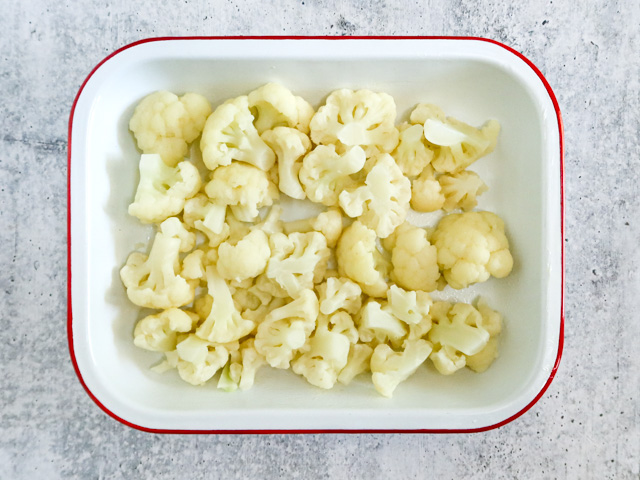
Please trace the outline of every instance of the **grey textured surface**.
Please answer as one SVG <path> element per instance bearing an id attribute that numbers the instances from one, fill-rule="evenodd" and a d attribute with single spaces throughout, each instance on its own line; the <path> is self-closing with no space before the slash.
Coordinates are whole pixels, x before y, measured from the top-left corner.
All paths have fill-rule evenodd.
<path id="1" fill-rule="evenodd" d="M 640 478 L 640 371 L 638 357 L 640 297 L 640 230 L 638 184 L 640 176 L 640 3 L 633 1 L 536 2 L 435 0 L 423 2 L 385 1 L 206 1 L 156 2 L 151 0 L 100 2 L 30 0 L 5 3 L 0 20 L 0 87 L 2 108 L 0 144 L 0 363 L 0 479 L 68 478 L 425 478 L 433 472 L 440 478 Z M 241 34 L 470 35 L 497 39 L 524 53 L 543 71 L 556 92 L 564 115 L 566 146 L 566 340 L 563 360 L 555 381 L 537 405 L 520 419 L 498 430 L 472 435 L 158 436 L 135 431 L 110 419 L 92 403 L 76 379 L 66 347 L 66 142 L 68 114 L 78 87 L 94 65 L 112 50 L 143 37 L 169 35 L 237 35 Z"/>

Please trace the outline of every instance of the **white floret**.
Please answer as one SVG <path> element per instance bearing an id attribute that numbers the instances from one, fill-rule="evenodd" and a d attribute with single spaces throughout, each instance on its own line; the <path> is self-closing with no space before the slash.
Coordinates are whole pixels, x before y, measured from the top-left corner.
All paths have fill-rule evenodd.
<path id="1" fill-rule="evenodd" d="M 254 119 L 254 125 L 260 134 L 268 130 L 281 126 L 294 128 L 304 133 L 309 133 L 309 123 L 314 113 L 313 107 L 301 97 L 295 95 L 281 84 L 269 83 L 249 93 L 248 98 L 249 107 Z"/>
<path id="2" fill-rule="evenodd" d="M 303 133 L 293 128 L 285 127 L 275 127 L 274 129 L 265 131 L 261 137 L 275 153 L 277 158 L 278 178 L 278 186 L 281 192 L 293 198 L 303 200 L 306 196 L 300 182 L 298 174 L 302 166 L 302 158 L 308 152 L 311 147 L 311 143 L 308 137 Z"/>

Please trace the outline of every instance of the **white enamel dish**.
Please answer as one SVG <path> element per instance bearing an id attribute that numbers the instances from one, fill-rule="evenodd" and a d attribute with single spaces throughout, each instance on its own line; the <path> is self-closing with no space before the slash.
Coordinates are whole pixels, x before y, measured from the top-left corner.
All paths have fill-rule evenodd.
<path id="1" fill-rule="evenodd" d="M 144 40 L 120 49 L 98 65 L 85 81 L 72 108 L 69 126 L 69 342 L 72 360 L 83 386 L 98 405 L 111 416 L 132 427 L 154 432 L 393 431 L 455 432 L 482 431 L 505 424 L 528 410 L 546 390 L 557 368 L 562 349 L 563 313 L 562 127 L 557 102 L 543 75 L 522 55 L 496 42 L 474 38 L 246 38 L 168 38 Z M 429 361 L 388 399 L 377 395 L 367 375 L 359 376 L 348 388 L 340 385 L 329 391 L 317 389 L 289 371 L 260 370 L 252 391 L 228 393 L 216 389 L 216 382 L 196 388 L 181 381 L 175 372 L 160 375 L 148 370 L 161 356 L 134 347 L 131 332 L 141 312 L 127 301 L 118 273 L 130 251 L 147 243 L 151 231 L 126 213 L 137 183 L 137 162 L 139 155 L 126 125 L 136 104 L 144 95 L 157 90 L 201 92 L 216 106 L 229 97 L 244 94 L 269 81 L 278 81 L 317 106 L 331 90 L 343 87 L 384 91 L 395 97 L 401 121 L 418 101 L 436 103 L 447 113 L 477 126 L 490 117 L 500 121 L 502 129 L 495 152 L 471 166 L 491 188 L 479 201 L 479 208 L 497 212 L 505 221 L 515 261 L 513 273 L 505 280 L 494 279 L 459 293 L 448 289 L 442 295 L 468 302 L 480 293 L 506 318 L 500 342 L 500 356 L 487 372 L 478 375 L 466 369 L 448 377 L 437 374 Z"/>

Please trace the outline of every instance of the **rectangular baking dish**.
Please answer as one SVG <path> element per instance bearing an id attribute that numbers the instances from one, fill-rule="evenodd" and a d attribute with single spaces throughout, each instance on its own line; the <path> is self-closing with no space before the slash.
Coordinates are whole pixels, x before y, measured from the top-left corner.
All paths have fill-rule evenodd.
<path id="1" fill-rule="evenodd" d="M 541 397 L 553 378 L 561 356 L 563 336 L 563 255 L 562 126 L 559 108 L 551 88 L 538 69 L 518 52 L 494 41 L 478 38 L 446 38 L 262 37 L 218 38 L 151 38 L 124 47 L 103 60 L 88 76 L 75 99 L 69 122 L 69 238 L 69 290 L 68 333 L 70 354 L 80 381 L 93 400 L 110 416 L 132 427 L 151 432 L 361 432 L 365 431 L 474 432 L 499 427 L 523 414 Z M 393 399 L 380 398 L 364 375 L 348 387 L 339 385 L 329 392 L 314 388 L 289 371 L 260 370 L 253 390 L 228 394 L 215 388 L 215 382 L 200 388 L 183 383 L 175 373 L 160 375 L 148 370 L 161 356 L 135 348 L 131 335 L 140 311 L 128 302 L 118 274 L 130 251 L 146 243 L 152 232 L 126 213 L 136 188 L 138 154 L 127 125 L 137 101 L 154 90 L 193 91 L 206 95 L 215 106 L 230 97 L 243 94 L 269 81 L 279 81 L 317 106 L 335 88 L 369 88 L 393 95 L 401 121 L 418 101 L 436 103 L 448 114 L 477 125 L 492 117 L 498 119 L 503 127 L 495 152 L 472 166 L 492 189 L 480 199 L 480 208 L 497 212 L 505 221 L 515 261 L 514 272 L 506 279 L 489 281 L 451 296 L 465 302 L 481 294 L 506 317 L 500 345 L 500 356 L 488 371 L 479 375 L 465 369 L 447 377 L 436 374 L 429 362 L 397 389 Z"/>

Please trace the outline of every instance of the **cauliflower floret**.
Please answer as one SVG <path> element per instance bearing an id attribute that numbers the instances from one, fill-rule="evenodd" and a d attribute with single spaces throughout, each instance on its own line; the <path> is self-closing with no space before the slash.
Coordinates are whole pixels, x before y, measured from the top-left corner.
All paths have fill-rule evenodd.
<path id="1" fill-rule="evenodd" d="M 183 210 L 186 200 L 196 195 L 201 185 L 201 180 L 197 168 L 188 161 L 182 161 L 174 167 L 167 166 L 158 154 L 143 154 L 140 158 L 139 168 L 140 174 L 140 180 L 136 192 L 134 201 L 128 208 L 129 214 L 138 218 L 144 223 L 159 223 L 167 218 L 178 214 Z"/>
<path id="2" fill-rule="evenodd" d="M 268 130 L 263 133 L 261 137 L 275 153 L 277 157 L 278 175 L 278 186 L 280 191 L 293 198 L 302 199 L 307 198 L 298 178 L 298 174 L 302 166 L 302 158 L 308 152 L 311 147 L 311 143 L 307 135 L 293 128 L 285 127 L 277 127 L 272 130 Z"/>
<path id="3" fill-rule="evenodd" d="M 269 239 L 263 230 L 253 230 L 235 245 L 225 242 L 218 247 L 218 254 L 219 258 L 217 264 L 218 273 L 226 280 L 232 280 L 241 281 L 247 279 L 253 278 L 264 272 L 271 254 L 269 246 Z"/>
<path id="4" fill-rule="evenodd" d="M 226 363 L 229 357 L 230 352 L 238 349 L 237 343 L 223 345 L 213 344 L 201 338 L 194 334 L 190 334 L 177 344 L 175 352 L 167 352 L 166 354 L 168 367 L 177 368 L 180 377 L 187 382 L 193 385 L 202 385 L 216 374 Z"/>
<path id="5" fill-rule="evenodd" d="M 338 376 L 338 381 L 344 385 L 348 385 L 359 374 L 369 370 L 370 360 L 374 349 L 365 344 L 352 344 L 349 354 L 346 366 L 342 370 Z"/>
<path id="6" fill-rule="evenodd" d="M 200 318 L 197 315 L 191 312 L 184 311 L 177 308 L 171 308 L 157 314 L 147 316 L 137 322 L 134 332 L 134 343 L 137 347 L 152 351 L 166 352 L 175 350 L 177 341 L 177 337 L 179 333 L 190 332 Z"/>
<path id="7" fill-rule="evenodd" d="M 441 220 L 431 238 L 432 243 L 438 250 L 438 264 L 448 284 L 455 289 L 462 289 L 474 283 L 484 282 L 491 276 L 498 278 L 506 277 L 511 271 L 513 264 L 513 259 L 509 250 L 509 244 L 504 231 L 504 223 L 495 213 L 482 211 L 447 215 Z"/>
<path id="8" fill-rule="evenodd" d="M 205 251 L 201 249 L 197 249 L 187 255 L 183 260 L 183 266 L 181 274 L 182 277 L 188 280 L 197 280 L 204 279 L 206 266 Z"/>
<path id="9" fill-rule="evenodd" d="M 264 171 L 268 171 L 275 164 L 275 154 L 265 143 L 261 138 L 253 123 L 254 118 L 249 109 L 248 96 L 242 96 L 229 100 L 221 105 L 208 117 L 204 126 L 200 143 L 204 163 L 211 171 L 220 166 L 228 166 L 234 160 L 250 164 Z"/>
<path id="10" fill-rule="evenodd" d="M 391 279 L 401 287 L 410 290 L 421 290 L 427 292 L 431 292 L 437 289 L 440 273 L 437 261 L 437 248 L 429 243 L 426 230 L 404 224 L 396 230 L 401 230 L 395 235 L 395 244 L 391 250 L 391 261 L 393 268 L 391 272 Z"/>
<path id="11" fill-rule="evenodd" d="M 442 173 L 455 173 L 463 170 L 480 158 L 492 152 L 495 147 L 501 124 L 494 120 L 489 120 L 479 130 L 450 116 L 445 118 L 442 112 L 438 107 L 426 105 L 416 107 L 420 109 L 419 113 L 413 112 L 411 116 L 412 122 L 424 125 L 424 135 L 429 145 L 434 151 L 434 159 L 430 162 L 436 171 Z"/>
<path id="12" fill-rule="evenodd" d="M 327 246 L 331 248 L 335 247 L 343 229 L 343 223 L 341 211 L 337 208 L 333 208 L 321 213 L 315 217 L 289 222 L 283 225 L 285 233 L 289 234 L 295 232 L 306 233 L 311 231 L 315 231 L 321 233 L 325 236 L 327 242 Z"/>
<path id="13" fill-rule="evenodd" d="M 380 153 L 389 153 L 395 148 L 398 142 L 399 134 L 394 124 L 396 116 L 396 106 L 392 97 L 384 93 L 377 93 L 367 90 L 354 91 L 347 89 L 341 89 L 333 92 L 329 95 L 325 103 L 312 118 L 310 124 L 311 138 L 315 144 L 335 144 L 342 148 L 359 145 L 364 149 L 368 157 Z"/>
<path id="14" fill-rule="evenodd" d="M 202 96 L 194 93 L 188 93 L 180 97 L 170 92 L 160 91 L 151 94 L 144 98 L 137 106 L 129 123 L 129 127 L 136 139 L 138 147 L 146 154 L 159 154 L 167 165 L 173 166 L 185 158 L 188 152 L 188 144 L 194 141 L 200 134 L 211 111 L 210 103 Z"/>
<path id="15" fill-rule="evenodd" d="M 347 336 L 329 327 L 329 317 L 321 315 L 318 319 L 316 330 L 310 338 L 305 352 L 291 363 L 294 373 L 304 376 L 311 385 L 330 390 L 335 384 L 340 372 L 347 364 L 351 343 Z M 348 316 L 345 312 L 341 314 Z"/>
<path id="16" fill-rule="evenodd" d="M 384 343 L 388 341 L 395 345 L 399 345 L 408 333 L 408 328 L 406 324 L 394 315 L 386 302 L 380 303 L 374 300 L 369 300 L 361 310 L 358 316 L 358 329 L 360 340 L 366 343 L 372 342 L 379 343 Z"/>
<path id="17" fill-rule="evenodd" d="M 268 364 L 274 368 L 287 369 L 296 352 L 304 346 L 315 327 L 318 314 L 318 300 L 313 291 L 308 289 L 300 291 L 297 298 L 281 307 L 271 311 L 259 325 L 255 337 L 255 347 L 258 353 L 264 356 Z"/>
<path id="18" fill-rule="evenodd" d="M 254 339 L 250 338 L 240 344 L 239 350 L 232 352 L 228 361 L 221 374 L 217 387 L 229 392 L 239 389 L 243 391 L 249 389 L 253 386 L 255 379 L 255 374 L 260 367 L 266 364 L 264 357 L 255 350 Z"/>
<path id="19" fill-rule="evenodd" d="M 434 175 L 433 169 L 429 164 L 422 172 L 418 178 L 412 180 L 411 195 L 411 208 L 419 212 L 431 212 L 436 211 L 442 208 L 445 202 L 445 197 L 442 191 L 442 187 Z"/>
<path id="20" fill-rule="evenodd" d="M 365 294 L 375 297 L 385 297 L 388 287 L 385 279 L 390 267 L 389 263 L 376 248 L 376 233 L 357 221 L 348 227 L 344 231 L 338 242 L 336 249 L 336 258 L 340 275 L 345 276 L 359 284 Z"/>
<path id="21" fill-rule="evenodd" d="M 308 198 L 315 203 L 321 203 L 327 206 L 337 205 L 340 192 L 355 185 L 355 181 L 349 176 L 362 170 L 366 161 L 366 155 L 363 149 L 358 146 L 348 149 L 342 154 L 337 153 L 334 145 L 319 145 L 304 157 L 299 174 L 299 179 Z"/>
<path id="22" fill-rule="evenodd" d="M 256 290 L 261 292 L 266 295 L 270 295 L 276 298 L 288 298 L 289 296 L 286 290 L 277 283 L 274 279 L 271 279 L 264 273 L 256 277 L 254 287 Z"/>
<path id="23" fill-rule="evenodd" d="M 257 130 L 261 134 L 267 130 L 280 126 L 291 127 L 307 134 L 309 133 L 309 123 L 314 113 L 313 107 L 301 97 L 293 95 L 291 91 L 279 84 L 269 83 L 253 91 L 248 96 L 249 108 L 255 119 L 254 124 Z"/>
<path id="24" fill-rule="evenodd" d="M 252 166 L 239 163 L 234 163 L 230 165 L 217 168 L 212 174 L 211 180 L 205 187 L 205 192 L 213 202 L 222 205 L 230 205 L 233 213 L 238 220 L 249 222 L 255 220 L 259 214 L 258 208 L 272 205 L 274 200 L 278 198 L 278 189 L 269 179 L 265 172 Z"/>
<path id="25" fill-rule="evenodd" d="M 205 194 L 201 193 L 186 201 L 184 207 L 183 220 L 187 225 L 204 233 L 207 237 L 209 241 L 209 246 L 215 248 L 228 237 L 230 232 L 229 225 L 225 223 L 227 206 L 223 204 L 218 204 L 211 202 Z"/>
<path id="26" fill-rule="evenodd" d="M 472 370 L 478 373 L 485 371 L 498 356 L 498 342 L 496 337 L 500 334 L 502 326 L 502 315 L 498 312 L 493 310 L 489 307 L 484 299 L 481 298 L 477 300 L 476 308 L 480 313 L 482 317 L 482 327 L 490 334 L 490 338 L 485 347 L 476 354 L 472 355 L 466 357 L 466 366 Z"/>
<path id="27" fill-rule="evenodd" d="M 358 284 L 346 278 L 337 278 L 333 277 L 328 279 L 323 283 L 317 286 L 317 290 L 319 295 L 320 307 L 320 312 L 327 315 L 331 314 L 339 310 L 343 310 L 351 314 L 355 314 L 360 310 L 362 302 L 361 294 L 362 290 Z"/>
<path id="28" fill-rule="evenodd" d="M 423 135 L 423 127 L 420 125 L 412 125 L 405 123 L 399 126 L 400 136 L 400 140 L 398 145 L 392 155 L 404 175 L 411 177 L 418 176 L 431 161 L 434 155 L 433 150 L 429 149 Z"/>
<path id="29" fill-rule="evenodd" d="M 138 252 L 134 252 L 128 257 L 126 265 L 121 269 L 120 274 L 123 283 L 126 288 L 129 299 L 135 304 L 142 307 L 160 309 L 166 309 L 183 306 L 194 300 L 195 286 L 180 275 L 181 271 L 179 256 L 183 242 L 180 237 L 162 232 L 162 226 L 173 219 L 167 219 L 161 226 L 161 231 L 157 233 L 148 256 Z"/>
<path id="30" fill-rule="evenodd" d="M 483 318 L 479 311 L 469 304 L 459 303 L 452 306 L 447 302 L 435 302 L 431 313 L 433 325 L 428 335 L 429 340 L 435 345 L 431 358 L 436 368 L 441 374 L 448 375 L 464 367 L 466 363 L 466 356 L 474 355 L 482 351 L 489 341 L 490 335 L 483 326 Z"/>
<path id="31" fill-rule="evenodd" d="M 442 207 L 445 211 L 449 212 L 457 208 L 467 211 L 471 210 L 477 206 L 477 197 L 487 191 L 488 187 L 476 173 L 468 170 L 464 170 L 458 173 L 441 175 L 438 179 L 445 199 L 445 201 Z"/>
<path id="32" fill-rule="evenodd" d="M 313 288 L 314 283 L 319 283 L 323 276 L 330 253 L 324 236 L 316 231 L 308 233 L 292 233 L 288 236 L 277 232 L 270 237 L 271 254 L 266 271 L 267 277 L 276 281 L 280 286 L 286 290 L 289 296 L 295 297 L 297 293 L 303 289 Z"/>
<path id="33" fill-rule="evenodd" d="M 503 317 L 500 313 L 490 308 L 487 303 L 483 298 L 479 298 L 476 304 L 476 308 L 480 313 L 482 317 L 482 327 L 493 337 L 498 335 L 501 333 Z"/>
<path id="34" fill-rule="evenodd" d="M 431 353 L 432 349 L 431 343 L 421 339 L 416 340 L 406 341 L 404 348 L 402 352 L 395 352 L 392 348 L 385 344 L 378 345 L 373 352 L 371 359 L 372 380 L 376 389 L 381 395 L 390 398 L 398 385 L 414 373 L 420 365 L 424 363 Z"/>
<path id="35" fill-rule="evenodd" d="M 441 108 L 435 105 L 422 103 L 417 105 L 411 113 L 410 116 L 410 124 L 418 124 L 423 126 L 427 119 L 436 119 L 444 122 L 446 117 Z"/>
<path id="36" fill-rule="evenodd" d="M 196 333 L 199 337 L 213 343 L 225 343 L 237 340 L 251 333 L 255 326 L 255 322 L 243 318 L 235 306 L 233 300 L 230 289 L 224 280 L 218 273 L 215 266 L 207 266 L 206 271 L 208 294 L 212 297 L 213 301 L 210 312 L 204 322 L 197 328 Z"/>
<path id="37" fill-rule="evenodd" d="M 433 303 L 429 294 L 423 291 L 406 291 L 394 285 L 392 285 L 387 293 L 388 303 L 391 313 L 397 318 L 410 325 L 418 324 L 422 322 L 424 318 L 429 316 L 429 311 L 432 304 Z"/>
<path id="38" fill-rule="evenodd" d="M 404 221 L 408 212 L 411 195 L 411 185 L 409 180 L 404 176 L 391 156 L 387 154 L 382 154 L 372 161 L 372 165 L 366 177 L 365 184 L 351 191 L 346 190 L 340 193 L 339 198 L 340 205 L 346 214 L 353 218 L 358 217 L 361 223 L 374 230 L 379 238 L 384 238 L 390 235 L 396 227 Z"/>
<path id="39" fill-rule="evenodd" d="M 179 252 L 187 252 L 193 249 L 195 245 L 196 237 L 194 233 L 189 231 L 181 221 L 176 217 L 171 217 L 162 222 L 159 227 L 160 232 L 170 237 L 176 238 L 180 239 Z"/>

